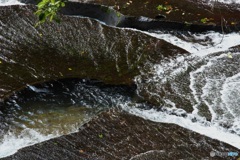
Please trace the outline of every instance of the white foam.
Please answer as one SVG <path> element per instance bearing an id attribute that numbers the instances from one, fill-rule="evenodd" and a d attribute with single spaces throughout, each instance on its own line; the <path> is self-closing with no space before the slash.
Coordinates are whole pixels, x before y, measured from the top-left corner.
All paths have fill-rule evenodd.
<path id="1" fill-rule="evenodd" d="M 240 73 L 237 74 L 231 77 L 227 78 L 222 86 L 222 90 L 220 91 L 221 95 L 221 99 L 223 103 L 222 105 L 224 105 L 227 111 L 228 112 L 232 115 L 234 116 L 233 124 L 232 125 L 230 129 L 231 130 L 232 130 L 238 134 L 240 134 L 240 108 L 239 110 L 240 101 L 239 96 L 240 98 Z"/>
<path id="2" fill-rule="evenodd" d="M 4 6 L 15 5 L 24 5 L 24 4 L 16 0 L 0 0 L 0 6 Z"/>
<path id="3" fill-rule="evenodd" d="M 190 83 L 189 87 L 192 91 L 192 94 L 196 102 L 196 103 L 197 104 L 193 105 L 193 109 L 194 109 L 192 113 L 195 115 L 198 113 L 198 105 L 200 104 L 203 97 L 206 93 L 207 92 L 209 92 L 210 91 L 206 89 L 209 88 L 206 83 L 205 87 L 202 88 L 203 94 L 204 95 L 199 96 L 199 94 L 196 89 L 195 84 L 196 86 L 199 82 L 200 84 L 199 80 L 196 79 L 198 75 L 202 76 L 202 73 L 213 65 L 215 64 L 212 62 L 217 60 L 217 58 L 220 58 L 226 55 L 224 54 L 221 55 L 217 57 L 214 57 L 210 59 L 209 60 L 207 64 L 203 65 L 199 68 L 194 71 L 190 72 Z M 212 117 L 215 117 L 216 115 L 215 113 L 210 106 L 211 105 L 208 105 L 209 109 L 212 114 Z"/>
<path id="4" fill-rule="evenodd" d="M 224 34 L 212 31 L 202 34 L 195 34 L 189 33 L 189 36 L 193 36 L 189 39 L 188 36 L 181 35 L 185 38 L 180 38 L 170 33 L 163 33 L 160 31 L 156 31 L 155 33 L 151 33 L 146 31 L 141 31 L 136 29 L 130 28 L 123 28 L 125 29 L 132 30 L 136 32 L 140 32 L 151 36 L 160 39 L 164 40 L 191 53 L 196 56 L 203 57 L 209 55 L 209 54 L 227 50 L 232 47 L 239 45 L 240 45 L 240 34 L 235 32 L 227 34 Z M 193 38 L 194 42 L 191 42 Z"/>
<path id="5" fill-rule="evenodd" d="M 226 77 L 233 73 L 228 68 L 228 64 L 235 64 L 237 68 L 237 57 L 238 53 L 232 53 L 234 62 L 229 61 L 227 54 L 224 53 L 218 54 L 207 57 L 201 57 L 192 55 L 188 56 L 186 55 L 170 59 L 165 62 L 164 60 L 157 64 L 152 66 L 151 74 L 146 73 L 142 73 L 146 81 L 142 85 L 141 79 L 141 75 L 135 78 L 138 85 L 138 89 L 143 90 L 149 94 L 153 94 L 155 96 L 160 96 L 157 95 L 147 88 L 144 88 L 144 84 L 151 84 L 157 92 L 162 90 L 167 78 L 174 81 L 170 81 L 171 85 L 171 90 L 173 90 L 174 94 L 181 96 L 182 92 L 181 91 L 182 87 L 181 85 L 175 88 L 176 84 L 174 84 L 175 77 L 182 73 L 185 73 L 189 67 L 193 66 L 193 71 L 189 73 L 190 86 L 184 86 L 184 82 L 182 82 L 183 87 L 189 87 L 192 92 L 190 93 L 195 101 L 191 104 L 194 110 L 192 114 L 188 114 L 188 118 L 173 116 L 179 114 L 170 115 L 172 109 L 176 108 L 175 103 L 171 101 L 173 99 L 163 99 L 166 105 L 170 111 L 164 110 L 165 113 L 159 112 L 155 110 L 151 110 L 129 109 L 125 107 L 129 112 L 141 117 L 158 122 L 171 123 L 177 124 L 183 127 L 205 135 L 211 138 L 217 139 L 224 142 L 239 148 L 240 146 L 240 123 L 240 118 L 236 116 L 232 119 L 230 110 L 232 110 L 239 115 L 240 111 L 238 106 L 240 105 L 239 95 L 240 97 L 239 87 L 240 73 L 230 78 Z M 198 115 L 198 107 L 201 107 L 203 101 L 209 108 L 212 118 L 210 122 L 205 118 Z M 225 85 L 223 85 L 222 98 L 220 93 L 221 87 L 226 79 Z M 221 98 L 228 105 L 226 106 L 222 105 Z M 230 126 L 229 130 L 223 127 L 225 124 Z M 192 119 L 197 120 L 197 122 L 193 124 Z M 198 62 L 204 62 L 200 67 Z M 224 113 L 218 112 L 220 108 Z M 220 68 L 219 72 L 215 69 L 219 67 Z M 238 134 L 229 133 L 233 131 Z M 186 93 L 182 96 L 188 96 Z M 221 67 L 225 69 L 221 71 Z M 235 75 L 238 71 L 234 71 Z M 233 41 L 228 43 L 235 43 Z M 177 91 L 179 87 L 180 92 Z M 208 103 L 210 100 L 211 104 Z"/>
<path id="6" fill-rule="evenodd" d="M 167 123 L 173 123 L 185 128 L 196 132 L 209 137 L 229 144 L 235 147 L 240 149 L 240 136 L 228 132 L 222 128 L 221 128 L 217 126 L 207 126 L 203 124 L 198 122 L 194 123 L 189 119 L 191 118 L 185 118 L 172 115 L 169 115 L 163 112 L 160 112 L 153 109 L 149 110 L 144 110 L 137 108 L 132 108 L 124 106 L 123 109 L 134 115 L 156 122 Z"/>
<path id="7" fill-rule="evenodd" d="M 235 75 L 226 79 L 223 85 L 221 92 L 221 98 L 223 102 L 227 107 L 229 109 L 228 111 L 233 115 L 235 115 L 235 117 L 239 117 L 240 112 L 239 108 L 240 102 L 239 96 L 240 98 L 240 73 L 239 73 Z M 236 98 L 237 97 L 239 98 Z"/>
<path id="8" fill-rule="evenodd" d="M 36 87 L 31 85 L 27 85 L 29 89 L 30 89 L 35 92 L 40 93 L 49 93 L 50 91 L 49 90 L 44 88 L 45 89 L 40 89 Z"/>
<path id="9" fill-rule="evenodd" d="M 238 33 L 223 34 L 214 32 L 209 32 L 205 34 L 195 34 L 191 35 L 193 36 L 195 40 L 206 40 L 207 42 L 203 44 L 196 42 L 189 42 L 181 39 L 171 34 L 164 34 L 150 33 L 146 33 L 152 36 L 157 38 L 162 39 L 172 44 L 184 49 L 189 52 L 195 55 L 202 57 L 207 55 L 211 53 L 217 53 L 215 52 L 225 51 L 231 47 L 235 46 L 240 44 L 240 34 Z"/>
<path id="10" fill-rule="evenodd" d="M 43 135 L 36 131 L 32 129 L 25 129 L 17 136 L 10 132 L 8 134 L 4 135 L 4 138 L 0 141 L 2 141 L 0 144 L 0 158 L 6 157 L 11 155 L 15 153 L 20 149 L 40 142 L 48 140 L 48 139 L 56 137 L 58 135 L 50 135 L 52 134 L 47 135 Z"/>
<path id="11" fill-rule="evenodd" d="M 230 4 L 235 3 L 240 4 L 240 0 L 210 0 L 210 2 L 215 2 L 215 1 L 227 4 Z"/>

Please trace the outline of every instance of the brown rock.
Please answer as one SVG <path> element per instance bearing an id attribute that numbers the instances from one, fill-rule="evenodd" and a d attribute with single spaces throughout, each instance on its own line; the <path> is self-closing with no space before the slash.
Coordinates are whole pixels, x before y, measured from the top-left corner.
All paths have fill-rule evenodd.
<path id="1" fill-rule="evenodd" d="M 143 119 L 127 113 L 116 111 L 109 111 L 101 114 L 86 124 L 82 126 L 78 132 L 63 136 L 21 149 L 15 154 L 4 159 L 6 160 L 11 159 L 19 159 L 23 160 L 34 159 L 92 159 L 100 160 L 101 159 L 107 160 L 118 159 L 130 159 L 134 160 L 153 159 L 214 159 L 218 160 L 228 158 L 226 157 L 210 157 L 210 152 L 213 151 L 221 153 L 231 151 L 238 151 L 237 149 L 229 145 L 188 130 L 173 124 L 158 123 Z"/>

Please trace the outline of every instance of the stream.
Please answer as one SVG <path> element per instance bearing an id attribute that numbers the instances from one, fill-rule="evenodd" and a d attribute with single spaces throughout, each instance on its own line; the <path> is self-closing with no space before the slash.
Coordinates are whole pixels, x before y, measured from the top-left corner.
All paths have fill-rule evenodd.
<path id="1" fill-rule="evenodd" d="M 154 110 L 140 110 L 136 108 L 129 109 L 129 112 L 157 122 L 174 123 L 219 140 L 223 141 L 239 148 L 240 122 L 239 108 L 240 102 L 239 98 L 240 92 L 239 82 L 240 74 L 240 60 L 239 62 L 240 55 L 239 51 L 233 48 L 229 50 L 228 49 L 240 44 L 240 36 L 238 33 L 226 34 L 211 32 L 204 34 L 192 34 L 184 33 L 180 35 L 173 33 L 165 33 L 157 31 L 152 31 L 152 33 L 145 33 L 152 36 L 163 39 L 188 51 L 193 54 L 186 56 L 179 55 L 172 59 L 156 65 L 151 65 L 152 71 L 148 73 L 142 72 L 142 74 L 136 77 L 139 95 L 147 93 L 159 101 L 163 101 L 163 108 L 161 112 Z M 180 108 L 185 108 L 191 110 L 190 114 Z"/>
<path id="2" fill-rule="evenodd" d="M 29 85 L 24 89 L 17 92 L 6 102 L 4 109 L 0 112 L 3 130 L 0 133 L 0 157 L 5 157 L 13 154 L 21 148 L 31 145 L 56 137 L 78 131 L 79 127 L 87 122 L 103 111 L 116 107 L 130 113 L 156 122 L 169 123 L 173 123 L 215 139 L 222 141 L 240 149 L 240 60 L 240 54 L 239 50 L 240 40 L 240 33 L 234 33 L 224 34 L 211 31 L 203 34 L 197 33 L 191 34 L 188 32 L 170 32 L 155 30 L 151 30 L 146 32 L 128 28 L 122 30 L 130 30 L 148 35 L 155 38 L 162 39 L 189 52 L 191 54 L 181 55 L 176 55 L 170 59 L 167 59 L 156 64 L 147 63 L 147 73 L 143 68 L 139 75 L 134 78 L 136 86 L 123 86 L 105 85 L 101 82 L 96 80 L 82 79 L 67 79 L 52 81 L 34 85 Z M 146 95 L 150 95 L 146 98 L 161 103 L 161 109 L 155 106 L 150 106 L 146 103 L 139 100 Z M 16 1 L 9 1 L 1 0 L 0 5 L 6 5 L 21 4 Z M 221 2 L 228 3 L 240 3 L 238 0 L 221 0 Z"/>

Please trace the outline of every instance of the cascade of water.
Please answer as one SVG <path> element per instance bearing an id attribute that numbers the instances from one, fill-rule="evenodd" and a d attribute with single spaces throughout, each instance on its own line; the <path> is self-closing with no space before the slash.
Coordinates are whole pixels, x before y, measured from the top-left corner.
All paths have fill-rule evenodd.
<path id="1" fill-rule="evenodd" d="M 212 128 L 212 132 L 207 133 L 196 129 L 190 125 L 187 128 L 204 134 L 211 137 L 214 133 L 218 131 L 226 135 L 233 136 L 232 132 L 240 134 L 239 119 L 239 111 L 237 107 L 239 104 L 239 93 L 237 88 L 239 72 L 239 53 L 232 52 L 229 48 L 240 45 L 240 35 L 237 33 L 223 34 L 212 32 L 204 34 L 193 34 L 185 33 L 181 34 L 157 32 L 153 33 L 145 32 L 144 33 L 167 41 L 188 51 L 193 54 L 185 56 L 179 55 L 174 58 L 163 60 L 157 64 L 147 64 L 151 71 L 147 73 L 142 70 L 141 75 L 137 76 L 135 80 L 138 86 L 138 93 L 140 96 L 149 95 L 148 99 L 151 101 L 157 101 L 161 104 L 164 111 L 161 113 L 156 110 L 148 111 L 129 108 L 125 106 L 123 108 L 136 115 L 153 120 L 158 119 L 159 122 L 168 122 L 159 117 L 155 117 L 154 111 L 159 113 L 155 114 L 169 114 L 173 116 L 170 119 L 169 123 L 175 123 L 183 126 L 185 125 L 179 123 L 177 116 L 187 116 L 193 122 L 198 121 L 199 125 Z M 215 138 L 231 144 L 239 148 L 239 146 L 234 139 L 231 140 L 225 137 L 215 136 Z M 190 110 L 190 114 L 186 114 L 186 110 Z M 234 135 L 235 139 L 239 139 L 238 135 Z M 179 108 L 185 108 L 183 110 Z"/>
<path id="2" fill-rule="evenodd" d="M 153 120 L 161 122 L 175 123 L 184 126 L 177 120 L 179 115 L 180 116 L 187 114 L 187 119 L 180 121 L 187 121 L 188 117 L 193 122 L 197 121 L 197 125 L 205 126 L 207 128 L 211 127 L 213 132 L 206 133 L 199 130 L 197 131 L 211 137 L 217 130 L 222 133 L 218 135 L 225 134 L 231 136 L 235 133 L 234 137 L 239 140 L 240 130 L 239 120 L 240 118 L 240 110 L 238 106 L 240 105 L 239 92 L 240 69 L 239 62 L 240 54 L 238 51 L 228 50 L 229 48 L 240 44 L 239 40 L 240 36 L 238 33 L 235 33 L 224 35 L 212 32 L 205 34 L 200 34 L 189 36 L 181 35 L 181 37 L 171 34 L 158 32 L 160 33 L 146 33 L 156 37 L 165 40 L 185 49 L 193 54 L 184 56 L 181 55 L 167 61 L 161 61 L 158 65 L 153 65 L 150 73 L 141 72 L 143 74 L 135 78 L 138 85 L 139 94 L 147 93 L 151 95 L 149 99 L 152 101 L 152 98 L 158 101 L 166 111 L 161 113 L 155 110 L 149 111 L 134 109 L 129 109 L 131 113 Z M 218 136 L 214 137 L 231 144 L 239 148 L 240 146 L 232 140 Z M 166 117 L 166 112 L 171 118 L 167 120 L 156 116 L 158 114 Z M 176 108 L 184 108 L 185 111 L 189 110 L 189 106 L 191 107 L 190 112 L 187 113 L 181 110 L 177 110 Z M 193 124 L 188 124 L 187 128 L 196 131 L 195 127 L 189 127 Z M 172 115 L 168 114 L 171 113 L 176 112 Z M 184 124 L 189 122 L 180 122 Z M 143 78 L 145 81 L 141 82 Z"/>
<path id="3" fill-rule="evenodd" d="M 239 52 L 231 53 L 232 58 L 228 57 L 226 50 L 233 46 L 240 45 L 240 35 L 237 33 L 223 34 L 212 32 L 204 34 L 192 34 L 186 33 L 179 35 L 169 33 L 157 32 L 153 33 L 145 32 L 144 33 L 167 41 L 188 51 L 191 55 L 181 56 L 183 55 L 177 55 L 171 59 L 161 61 L 159 64 L 148 64 L 152 70 L 149 73 L 143 72 L 135 80 L 138 86 L 138 94 L 145 92 L 149 95 L 148 99 L 152 100 L 161 101 L 163 112 L 152 110 L 142 110 L 138 108 L 138 104 L 130 103 L 120 95 L 114 96 L 106 96 L 105 92 L 99 95 L 102 92 L 97 88 L 85 88 L 80 85 L 76 85 L 76 92 L 71 94 L 78 100 L 71 98 L 73 104 L 77 103 L 81 101 L 83 106 L 90 107 L 89 101 L 84 100 L 89 99 L 97 104 L 108 105 L 121 105 L 123 109 L 131 113 L 157 122 L 174 123 L 184 127 L 231 144 L 239 148 L 240 134 L 240 111 L 238 107 L 240 103 L 239 81 L 240 81 Z M 60 135 L 58 134 L 49 134 L 45 135 L 40 133 L 35 130 L 22 126 L 24 129 L 16 136 L 10 132 L 3 137 L 0 147 L 1 152 L 0 157 L 6 156 L 25 146 L 39 142 Z M 48 94 L 49 90 L 29 86 L 30 91 Z M 0 5 L 10 5 L 21 4 L 17 1 L 1 1 Z M 89 89 L 87 96 L 82 96 L 80 93 Z M 25 117 L 20 115 L 18 121 L 27 121 Z M 125 47 L 126 53 L 128 53 L 128 46 Z M 77 127 L 70 131 L 76 131 Z M 19 139 L 20 141 L 17 146 L 16 143 Z M 221 1 L 228 3 L 231 1 Z M 18 137 L 24 137 L 22 140 Z M 236 0 L 235 3 L 240 3 Z M 5 146 L 9 146 L 7 149 Z M 234 132 L 235 134 L 229 133 Z"/>

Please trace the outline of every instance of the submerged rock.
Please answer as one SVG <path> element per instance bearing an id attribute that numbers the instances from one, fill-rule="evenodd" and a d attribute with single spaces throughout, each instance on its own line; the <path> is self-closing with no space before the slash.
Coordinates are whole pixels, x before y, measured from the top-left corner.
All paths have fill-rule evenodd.
<path id="1" fill-rule="evenodd" d="M 0 8 L 0 43 L 1 52 L 0 55 L 0 98 L 1 100 L 16 90 L 21 88 L 29 84 L 55 79 L 71 77 L 97 79 L 110 84 L 132 84 L 135 76 L 139 74 L 139 70 L 145 67 L 146 62 L 157 63 L 163 59 L 174 55 L 187 53 L 188 52 L 162 40 L 152 37 L 140 32 L 126 29 L 113 28 L 102 24 L 97 21 L 88 18 L 61 16 L 61 24 L 53 23 L 48 23 L 38 27 L 34 27 L 37 21 L 37 17 L 33 13 L 36 8 L 30 4 L 25 6 L 5 6 Z"/>
<path id="2" fill-rule="evenodd" d="M 232 151 L 232 152 L 237 151 L 237 149 L 229 145 L 188 130 L 173 124 L 168 124 L 152 122 L 133 115 L 115 110 L 115 111 L 104 112 L 86 124 L 82 126 L 78 132 L 56 138 L 28 147 L 21 149 L 15 154 L 4 159 L 6 160 L 11 159 L 19 159 L 23 160 L 32 159 L 95 159 L 99 160 L 102 159 L 106 160 L 109 159 L 130 159 L 134 160 L 147 159 L 213 159 L 219 160 L 222 159 L 226 159 L 226 157 L 214 156 L 216 157 L 210 157 L 210 152 L 220 153 Z"/>

